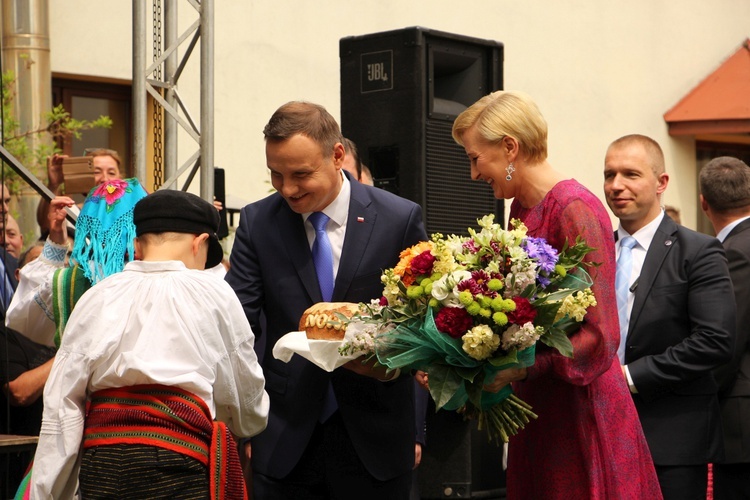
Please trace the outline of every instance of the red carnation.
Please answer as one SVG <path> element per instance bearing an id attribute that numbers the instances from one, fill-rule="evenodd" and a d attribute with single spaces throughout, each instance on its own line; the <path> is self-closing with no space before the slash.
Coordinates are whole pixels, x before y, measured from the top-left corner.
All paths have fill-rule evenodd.
<path id="1" fill-rule="evenodd" d="M 435 323 L 439 331 L 446 333 L 454 338 L 459 338 L 473 326 L 473 320 L 466 310 L 462 308 L 452 307 L 445 307 L 438 312 L 435 318 Z"/>
<path id="2" fill-rule="evenodd" d="M 415 276 L 419 276 L 420 275 L 431 274 L 434 262 L 436 260 L 429 250 L 427 250 L 416 256 L 411 260 L 410 264 L 411 270 Z"/>
<path id="3" fill-rule="evenodd" d="M 537 313 L 531 304 L 528 299 L 520 297 L 513 297 L 512 299 L 516 305 L 515 311 L 507 313 L 508 318 L 510 322 L 518 325 L 522 325 L 528 322 L 533 322 Z"/>
<path id="4" fill-rule="evenodd" d="M 388 306 L 388 301 L 386 297 L 385 296 L 381 296 L 381 297 L 379 300 L 379 305 L 384 307 L 387 306 Z"/>

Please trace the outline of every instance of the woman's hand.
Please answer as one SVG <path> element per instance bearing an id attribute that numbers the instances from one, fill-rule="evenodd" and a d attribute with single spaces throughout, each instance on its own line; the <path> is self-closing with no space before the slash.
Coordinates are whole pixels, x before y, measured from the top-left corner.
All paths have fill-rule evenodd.
<path id="1" fill-rule="evenodd" d="M 492 382 L 483 386 L 483 390 L 489 392 L 496 393 L 512 382 L 525 379 L 527 376 L 527 371 L 526 366 L 522 368 L 511 368 L 499 371 Z"/>
<path id="2" fill-rule="evenodd" d="M 47 159 L 48 188 L 56 194 L 58 188 L 64 181 L 63 170 L 62 168 L 63 160 L 69 156 L 65 155 L 55 154 Z"/>
<path id="3" fill-rule="evenodd" d="M 65 196 L 57 196 L 50 201 L 48 215 L 50 232 L 49 237 L 55 244 L 63 245 L 67 243 L 67 224 L 66 219 L 67 213 L 65 209 L 76 204 L 72 198 Z"/>

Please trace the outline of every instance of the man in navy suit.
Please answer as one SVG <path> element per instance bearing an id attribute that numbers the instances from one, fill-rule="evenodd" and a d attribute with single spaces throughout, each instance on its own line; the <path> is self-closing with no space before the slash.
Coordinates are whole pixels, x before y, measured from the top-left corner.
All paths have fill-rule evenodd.
<path id="1" fill-rule="evenodd" d="M 303 102 L 289 102 L 276 111 L 264 129 L 267 164 L 276 193 L 243 209 L 230 260 L 231 266 L 226 279 L 237 293 L 256 335 L 266 341 L 262 361 L 271 406 L 267 429 L 251 441 L 254 499 L 326 498 L 409 499 L 415 446 L 414 379 L 406 374 L 398 376 L 357 360 L 329 373 L 296 355 L 287 364 L 273 358 L 271 351 L 278 338 L 297 329 L 299 320 L 305 309 L 323 299 L 311 250 L 318 235 L 307 217 L 321 211 L 330 219 L 325 228 L 333 258 L 334 284 L 331 301 L 367 302 L 382 295 L 381 272 L 397 263 L 400 251 L 426 238 L 420 206 L 384 191 L 360 184 L 341 169 L 346 155 L 338 124 L 322 106 Z M 261 331 L 261 312 L 266 322 Z"/>
<path id="2" fill-rule="evenodd" d="M 714 496 L 715 500 L 750 499 L 750 167 L 739 159 L 731 157 L 719 157 L 712 160 L 702 168 L 700 174 L 701 206 L 714 228 L 718 240 L 722 242 L 728 259 L 729 271 L 733 282 L 737 317 L 736 325 L 737 345 L 731 361 L 715 372 L 720 387 L 719 398 L 721 407 L 725 454 L 724 461 L 714 464 Z"/>
<path id="3" fill-rule="evenodd" d="M 718 390 L 713 370 L 730 361 L 735 344 L 735 308 L 733 292 L 723 248 L 717 239 L 680 226 L 665 215 L 660 205 L 661 196 L 668 184 L 663 152 L 656 141 L 641 135 L 629 135 L 614 141 L 607 149 L 604 172 L 604 190 L 609 207 L 621 222 L 617 232 L 618 269 L 625 238 L 633 236 L 632 266 L 626 282 L 623 304 L 618 296 L 618 308 L 627 307 L 626 325 L 621 324 L 624 345 L 620 352 L 623 371 L 631 391 L 654 462 L 665 500 L 705 499 L 707 484 L 707 464 L 723 457 Z"/>

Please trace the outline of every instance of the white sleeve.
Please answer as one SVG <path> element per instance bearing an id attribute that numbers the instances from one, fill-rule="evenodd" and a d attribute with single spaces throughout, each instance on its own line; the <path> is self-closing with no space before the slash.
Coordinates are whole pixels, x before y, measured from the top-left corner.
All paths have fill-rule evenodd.
<path id="1" fill-rule="evenodd" d="M 223 312 L 226 322 L 219 328 L 224 339 L 229 356 L 220 360 L 217 366 L 217 374 L 214 386 L 214 398 L 217 420 L 224 421 L 234 434 L 241 437 L 254 436 L 266 428 L 270 401 L 264 389 L 265 380 L 253 346 L 255 339 L 241 306 L 234 292 L 229 289 L 231 293 L 226 302 L 226 307 Z"/>
<path id="2" fill-rule="evenodd" d="M 59 349 L 44 391 L 44 410 L 42 424 L 31 476 L 31 499 L 74 498 L 78 486 L 79 456 L 84 426 L 85 407 L 90 369 L 85 355 L 71 352 L 66 349 Z"/>
<path id="3" fill-rule="evenodd" d="M 55 261 L 42 256 L 23 267 L 20 271 L 19 284 L 6 314 L 6 326 L 17 331 L 28 338 L 38 343 L 50 346 L 54 346 L 55 325 L 52 304 L 52 280 L 54 272 L 64 266 L 64 261 Z M 45 243 L 46 250 L 49 243 Z"/>

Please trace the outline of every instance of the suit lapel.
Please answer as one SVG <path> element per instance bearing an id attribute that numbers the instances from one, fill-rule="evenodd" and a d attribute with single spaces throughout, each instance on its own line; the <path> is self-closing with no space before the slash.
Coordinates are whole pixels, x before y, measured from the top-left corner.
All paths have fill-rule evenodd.
<path id="1" fill-rule="evenodd" d="M 323 301 L 314 264 L 312 259 L 312 255 L 305 231 L 302 216 L 292 211 L 284 200 L 275 218 L 277 236 L 282 234 L 284 239 L 279 246 L 285 250 L 298 275 L 313 303 Z"/>
<path id="2" fill-rule="evenodd" d="M 634 331 L 641 313 L 658 274 L 676 240 L 677 225 L 669 218 L 665 216 L 655 233 L 649 248 L 638 280 L 638 284 L 634 292 L 634 301 L 631 313 L 628 330 L 629 334 Z"/>
<path id="3" fill-rule="evenodd" d="M 344 300 L 364 255 L 376 221 L 377 213 L 371 204 L 371 200 L 366 191 L 357 181 L 351 181 L 351 196 L 344 243 L 338 269 L 333 296 L 333 301 L 340 301 Z"/>

